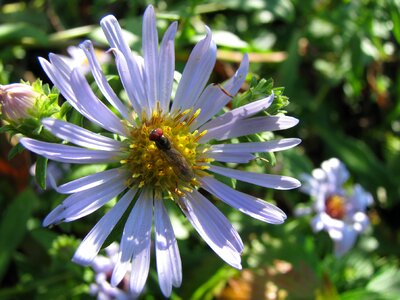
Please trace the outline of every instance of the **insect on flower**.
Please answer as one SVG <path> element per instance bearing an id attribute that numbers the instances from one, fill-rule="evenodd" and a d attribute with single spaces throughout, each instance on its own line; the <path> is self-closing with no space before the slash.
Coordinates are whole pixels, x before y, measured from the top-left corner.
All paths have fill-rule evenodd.
<path id="1" fill-rule="evenodd" d="M 156 128 L 150 132 L 149 137 L 150 140 L 155 142 L 156 145 L 162 154 L 163 158 L 169 163 L 177 176 L 181 179 L 185 181 L 190 182 L 195 176 L 192 168 L 187 161 L 183 155 L 174 147 L 170 141 L 164 134 L 162 128 Z"/>

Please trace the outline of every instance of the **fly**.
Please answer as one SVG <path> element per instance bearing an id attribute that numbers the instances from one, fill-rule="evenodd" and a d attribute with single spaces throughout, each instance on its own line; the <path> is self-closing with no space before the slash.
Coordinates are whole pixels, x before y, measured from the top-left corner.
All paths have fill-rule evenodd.
<path id="1" fill-rule="evenodd" d="M 167 137 L 163 133 L 162 128 L 156 128 L 150 132 L 149 136 L 149 140 L 154 141 L 157 147 L 163 154 L 163 156 L 170 165 L 177 176 L 181 179 L 189 183 L 195 176 L 192 168 L 187 161 L 183 155 L 176 149 L 173 146 Z"/>

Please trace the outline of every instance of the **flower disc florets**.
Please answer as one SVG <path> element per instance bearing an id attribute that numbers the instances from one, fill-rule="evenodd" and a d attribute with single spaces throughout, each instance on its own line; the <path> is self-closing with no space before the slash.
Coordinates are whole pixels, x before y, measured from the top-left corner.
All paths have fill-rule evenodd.
<path id="1" fill-rule="evenodd" d="M 346 206 L 345 208 L 346 199 L 342 196 L 335 194 L 330 196 L 325 200 L 326 213 L 333 218 L 336 219 L 342 220 L 346 214 Z"/>
<path id="2" fill-rule="evenodd" d="M 161 192 L 167 193 L 172 197 L 181 195 L 183 191 L 190 191 L 199 184 L 196 178 L 204 176 L 205 172 L 201 172 L 208 167 L 199 164 L 212 160 L 203 156 L 206 149 L 203 145 L 198 143 L 199 139 L 207 132 L 190 131 L 190 126 L 199 114 L 200 110 L 194 112 L 190 109 L 172 114 L 163 114 L 161 110 L 157 109 L 153 113 L 150 119 L 143 115 L 141 125 L 130 129 L 129 134 L 129 155 L 127 159 L 122 161 L 132 173 L 132 185 L 136 185 L 139 187 L 148 186 L 152 186 L 157 190 Z M 152 131 L 156 131 L 168 142 L 169 148 L 158 147 L 152 136 Z"/>

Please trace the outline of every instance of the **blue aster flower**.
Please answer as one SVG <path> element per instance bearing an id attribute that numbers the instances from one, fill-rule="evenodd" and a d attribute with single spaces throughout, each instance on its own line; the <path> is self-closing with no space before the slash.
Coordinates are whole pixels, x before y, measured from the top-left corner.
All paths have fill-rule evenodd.
<path id="1" fill-rule="evenodd" d="M 222 141 L 255 133 L 287 129 L 297 124 L 299 120 L 288 116 L 270 116 L 257 114 L 268 108 L 274 100 L 274 94 L 215 117 L 239 90 L 246 77 L 249 61 L 245 54 L 236 74 L 222 85 L 207 84 L 216 60 L 216 48 L 210 28 L 206 27 L 206 35 L 192 50 L 172 101 L 172 90 L 175 70 L 174 39 L 177 29 L 177 22 L 172 23 L 166 31 L 159 46 L 154 9 L 150 5 L 145 11 L 143 23 L 143 57 L 133 54 L 124 38 L 118 21 L 110 15 L 101 19 L 101 26 L 114 54 L 119 77 L 129 100 L 129 105 L 123 103 L 109 85 L 94 52 L 91 41 L 84 41 L 80 46 L 86 54 L 96 84 L 112 110 L 97 97 L 78 68 L 72 68 L 59 55 L 49 54 L 49 60 L 40 57 L 40 63 L 51 80 L 65 98 L 80 114 L 113 135 L 99 134 L 61 120 L 47 118 L 42 121 L 45 128 L 67 143 L 62 144 L 50 143 L 27 138 L 21 139 L 21 143 L 28 149 L 51 160 L 74 164 L 108 163 L 111 167 L 105 171 L 89 175 L 55 187 L 58 192 L 70 195 L 44 219 L 44 226 L 73 221 L 89 215 L 117 196 L 119 200 L 99 221 L 83 240 L 73 257 L 73 261 L 89 266 L 126 210 L 133 204 L 123 230 L 118 258 L 111 276 L 111 286 L 117 286 L 130 271 L 130 292 L 136 297 L 142 292 L 149 272 L 152 224 L 154 220 L 155 255 L 160 288 L 165 296 L 170 296 L 172 286 L 179 287 L 182 280 L 181 260 L 175 236 L 164 202 L 174 201 L 199 234 L 216 253 L 231 266 L 240 269 L 243 244 L 237 232 L 225 217 L 198 189 L 203 189 L 227 204 L 252 217 L 268 223 L 279 224 L 285 221 L 285 213 L 274 205 L 234 189 L 214 178 L 213 173 L 264 187 L 283 190 L 297 188 L 300 184 L 298 180 L 290 177 L 249 172 L 223 167 L 215 162 L 246 163 L 255 158 L 254 153 L 285 150 L 298 144 L 301 140 L 294 138 L 257 142 L 227 144 Z"/>
<path id="2" fill-rule="evenodd" d="M 89 266 L 94 270 L 95 274 L 94 281 L 90 286 L 90 294 L 97 297 L 98 300 L 110 300 L 114 299 L 121 300 L 128 300 L 133 298 L 133 295 L 129 292 L 128 288 L 129 284 L 129 271 L 126 275 L 122 281 L 118 286 L 111 286 L 110 281 L 110 277 L 115 266 L 118 260 L 119 246 L 116 242 L 114 242 L 105 248 L 105 255 L 97 255 L 93 260 Z"/>
<path id="3" fill-rule="evenodd" d="M 341 256 L 350 250 L 354 245 L 359 234 L 366 230 L 369 224 L 369 220 L 365 209 L 372 203 L 373 199 L 370 193 L 366 192 L 360 185 L 356 184 L 346 189 L 344 185 L 349 177 L 349 173 L 344 164 L 335 157 L 321 163 L 321 168 L 313 169 L 312 175 L 303 175 L 303 185 L 300 189 L 314 198 L 315 201 L 313 207 L 309 212 L 315 211 L 315 215 L 312 221 L 312 227 L 315 231 L 319 231 L 323 230 L 327 231 L 334 243 L 334 252 L 336 256 Z"/>

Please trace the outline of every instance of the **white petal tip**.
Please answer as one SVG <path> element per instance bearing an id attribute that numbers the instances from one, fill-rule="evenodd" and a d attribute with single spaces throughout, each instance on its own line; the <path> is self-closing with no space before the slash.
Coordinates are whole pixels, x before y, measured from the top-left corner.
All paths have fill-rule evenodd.
<path id="1" fill-rule="evenodd" d="M 301 186 L 301 182 L 295 178 L 284 176 L 282 176 L 282 180 L 277 187 L 272 187 L 279 190 L 289 190 L 298 188 Z"/>
<path id="2" fill-rule="evenodd" d="M 107 23 L 118 23 L 118 20 L 114 17 L 116 16 L 110 15 L 106 15 L 108 16 L 103 17 L 100 22 L 101 26 L 102 26 Z"/>
<path id="3" fill-rule="evenodd" d="M 79 256 L 75 254 L 71 260 L 74 263 L 84 266 L 89 266 L 93 260 L 93 258 L 89 259 L 82 257 Z"/>
<path id="4" fill-rule="evenodd" d="M 298 180 L 293 178 L 292 181 L 293 179 L 293 188 L 297 188 L 301 187 L 301 182 Z"/>
<path id="5" fill-rule="evenodd" d="M 299 144 L 303 141 L 301 139 L 297 138 L 293 138 L 293 142 L 294 146 L 300 145 Z"/>
<path id="6" fill-rule="evenodd" d="M 113 276 L 111 278 L 110 283 L 112 287 L 117 287 L 120 282 L 121 282 L 123 278 L 116 278 L 116 275 L 115 277 L 113 273 Z"/>
<path id="7" fill-rule="evenodd" d="M 42 223 L 42 226 L 45 227 L 51 227 L 52 226 L 51 222 L 50 222 L 45 219 Z"/>
<path id="8" fill-rule="evenodd" d="M 299 123 L 299 119 L 293 117 L 287 116 L 286 115 L 287 121 L 287 125 L 290 126 L 286 128 L 290 128 L 295 126 Z"/>
<path id="9" fill-rule="evenodd" d="M 151 5 L 148 5 L 144 13 L 144 15 L 148 14 L 149 13 L 154 13 L 154 9 L 153 5 L 149 4 Z"/>
<path id="10" fill-rule="evenodd" d="M 99 251 L 97 248 L 90 245 L 88 245 L 88 243 L 84 240 L 80 245 L 76 251 L 73 256 L 72 261 L 80 265 L 86 266 L 91 264 L 95 258 Z"/>
<path id="11" fill-rule="evenodd" d="M 162 294 L 165 296 L 163 297 L 169 298 L 172 292 L 172 289 L 170 288 L 161 288 Z"/>
<path id="12" fill-rule="evenodd" d="M 79 45 L 80 49 L 84 50 L 85 49 L 90 49 L 92 46 L 92 42 L 90 40 L 86 40 L 82 42 Z"/>
<path id="13" fill-rule="evenodd" d="M 178 23 L 179 22 L 176 21 L 172 22 L 170 26 L 172 31 L 173 29 L 176 33 L 178 27 Z"/>
<path id="14" fill-rule="evenodd" d="M 47 59 L 46 59 L 42 57 L 38 57 L 39 63 L 42 65 L 48 63 Z"/>

